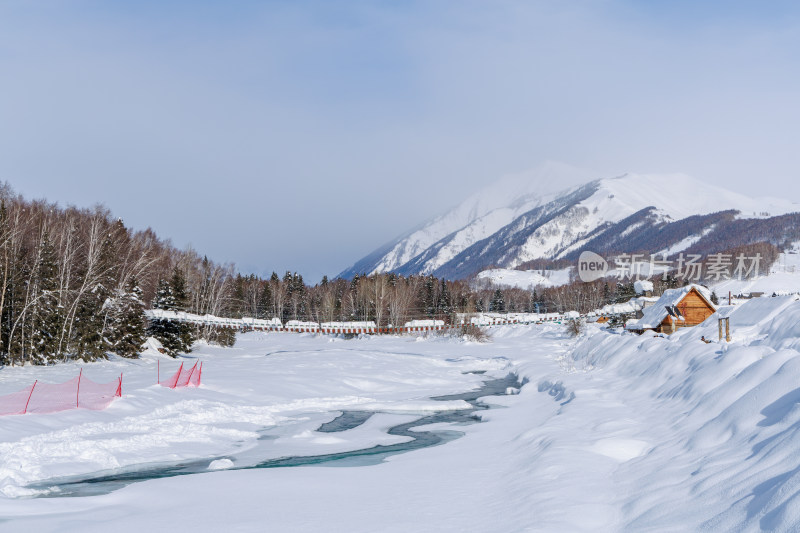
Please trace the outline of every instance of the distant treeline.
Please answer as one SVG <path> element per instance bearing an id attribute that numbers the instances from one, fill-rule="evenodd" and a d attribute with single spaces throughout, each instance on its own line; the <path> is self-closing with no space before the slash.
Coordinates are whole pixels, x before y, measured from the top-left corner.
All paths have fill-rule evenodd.
<path id="1" fill-rule="evenodd" d="M 539 290 L 499 289 L 474 281 L 449 281 L 431 276 L 359 275 L 350 280 L 325 278 L 314 286 L 307 285 L 299 273 L 272 274 L 268 279 L 237 273 L 232 264 L 217 264 L 192 250 L 180 250 L 156 236 L 152 230 L 132 231 L 102 206 L 84 209 L 22 199 L 6 184 L 0 186 L 0 364 L 45 364 L 75 358 L 90 360 L 105 357 L 107 352 L 129 357 L 136 356 L 148 334 L 159 338 L 169 354 L 187 351 L 196 338 L 229 346 L 234 340 L 234 333 L 209 326 L 196 326 L 144 319 L 143 310 L 150 307 L 221 316 L 322 322 L 345 321 L 373 321 L 380 327 L 403 324 L 414 319 L 432 318 L 453 321 L 457 313 L 488 312 L 539 312 L 590 311 L 608 303 L 624 301 L 632 296 L 632 284 L 600 281 Z M 774 259 L 778 251 L 772 245 L 752 245 L 747 252 L 760 251 Z"/>
<path id="2" fill-rule="evenodd" d="M 183 304 L 194 311 L 204 313 L 224 313 L 228 304 L 233 266 L 219 265 L 200 257 L 192 250 L 181 251 L 156 236 L 151 229 L 133 232 L 105 208 L 98 206 L 90 209 L 66 208 L 43 201 L 28 201 L 13 192 L 7 183 L 0 187 L 0 364 L 44 364 L 77 357 L 88 361 L 103 356 L 109 351 L 126 356 L 134 355 L 140 350 L 148 325 L 141 311 L 152 304 L 158 287 L 176 278 L 184 282 L 187 298 Z M 211 337 L 214 331 L 197 330 L 196 335 Z"/>
<path id="3" fill-rule="evenodd" d="M 233 340 L 231 332 L 211 327 L 200 327 L 145 320 L 142 310 L 151 307 L 234 317 L 278 318 L 282 320 L 325 321 L 372 320 L 379 324 L 400 324 L 413 319 L 435 317 L 447 319 L 457 312 L 489 310 L 531 309 L 529 293 L 522 298 L 511 291 L 472 290 L 465 281 L 452 282 L 425 276 L 400 277 L 391 274 L 330 280 L 309 287 L 298 273 L 273 274 L 269 279 L 236 273 L 233 264 L 217 264 L 192 250 L 179 250 L 168 241 L 159 239 L 151 229 L 134 232 L 102 206 L 91 208 L 62 207 L 42 200 L 30 201 L 15 193 L 8 184 L 0 184 L 0 364 L 46 364 L 74 358 L 93 360 L 112 352 L 124 356 L 136 356 L 148 334 L 160 339 L 170 354 L 188 350 L 195 338 L 229 345 Z"/>

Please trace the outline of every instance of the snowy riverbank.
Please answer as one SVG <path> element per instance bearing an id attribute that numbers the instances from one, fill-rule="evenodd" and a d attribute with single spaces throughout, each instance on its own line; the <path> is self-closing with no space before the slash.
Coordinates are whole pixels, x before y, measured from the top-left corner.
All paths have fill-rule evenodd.
<path id="1" fill-rule="evenodd" d="M 795 485 L 800 481 L 798 382 L 800 375 L 800 302 L 789 297 L 752 300 L 730 312 L 734 341 L 730 345 L 700 342 L 700 336 L 715 338 L 716 323 L 682 331 L 669 338 L 609 333 L 593 326 L 581 340 L 565 338 L 561 325 L 497 327 L 490 343 L 480 344 L 440 338 L 370 337 L 347 341 L 309 335 L 248 333 L 231 350 L 200 345 L 194 354 L 205 362 L 202 388 L 176 391 L 154 385 L 158 359 L 163 371 L 179 363 L 151 354 L 138 361 L 116 361 L 84 365 L 84 373 L 98 381 L 125 372 L 123 396 L 102 413 L 80 410 L 48 415 L 3 417 L 0 433 L 0 519 L 4 531 L 135 531 L 179 528 L 200 531 L 484 531 L 759 530 L 792 530 L 800 521 Z M 437 411 L 464 409 L 465 401 L 430 399 L 478 388 L 484 380 L 506 376 L 511 371 L 530 381 L 517 393 L 485 399 L 493 408 L 475 413 L 484 423 L 458 425 L 441 423 L 411 430 L 454 430 L 464 435 L 441 445 L 386 457 L 382 463 L 361 467 L 358 459 L 318 466 L 236 469 L 278 457 L 331 454 L 408 441 L 408 437 L 387 434 L 387 429 Z M 67 481 L 184 464 L 201 473 L 138 482 L 100 494 L 80 497 L 57 497 Z M 34 378 L 55 382 L 72 377 L 78 367 L 65 366 L 6 368 L 0 371 L 0 394 L 17 390 Z M 374 412 L 362 425 L 333 433 L 316 430 L 345 411 Z"/>

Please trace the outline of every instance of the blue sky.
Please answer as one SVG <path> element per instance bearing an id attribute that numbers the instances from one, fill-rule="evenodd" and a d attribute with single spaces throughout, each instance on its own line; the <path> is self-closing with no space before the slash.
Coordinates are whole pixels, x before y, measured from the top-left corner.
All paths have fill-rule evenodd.
<path id="1" fill-rule="evenodd" d="M 798 138 L 800 79 L 800 10 L 791 2 L 634 2 L 630 1 L 526 2 L 194 2 L 0 1 L 0 177 L 26 196 L 86 206 L 102 201 L 135 229 L 149 226 L 181 247 L 189 244 L 218 261 L 234 261 L 241 269 L 261 273 L 298 269 L 310 280 L 336 273 L 376 247 L 503 176 L 558 161 L 590 170 L 599 177 L 635 172 L 682 172 L 744 193 L 800 199 Z"/>

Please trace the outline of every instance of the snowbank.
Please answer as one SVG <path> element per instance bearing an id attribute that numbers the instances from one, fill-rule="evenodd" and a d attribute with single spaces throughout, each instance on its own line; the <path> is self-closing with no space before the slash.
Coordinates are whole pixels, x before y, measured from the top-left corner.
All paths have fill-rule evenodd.
<path id="1" fill-rule="evenodd" d="M 642 492 L 626 496 L 633 511 L 626 526 L 633 529 L 793 530 L 800 522 L 800 497 L 794 488 L 800 484 L 800 418 L 798 383 L 800 372 L 800 301 L 795 297 L 753 299 L 740 306 L 719 310 L 730 318 L 733 342 L 701 342 L 701 337 L 717 340 L 717 314 L 698 327 L 684 329 L 671 336 L 596 333 L 578 345 L 569 357 L 572 368 L 610 372 L 625 395 L 652 404 L 652 416 L 662 418 L 665 429 L 655 448 L 635 465 L 638 472 L 649 472 L 646 483 L 632 484 L 629 490 Z M 663 509 L 681 507 L 680 511 L 658 514 L 649 502 L 659 501 Z"/>
<path id="2" fill-rule="evenodd" d="M 800 516 L 800 299 L 788 297 L 752 299 L 738 306 L 722 307 L 707 322 L 666 337 L 651 332 L 639 335 L 589 325 L 582 338 L 568 338 L 563 325 L 498 326 L 491 342 L 450 344 L 431 339 L 384 336 L 344 343 L 319 336 L 253 332 L 243 335 L 233 350 L 201 345 L 195 351 L 206 359 L 205 387 L 177 392 L 154 386 L 156 357 L 93 364 L 93 374 L 125 372 L 128 391 L 105 411 L 15 417 L 0 427 L 0 515 L 9 531 L 105 530 L 111 522 L 123 532 L 170 528 L 261 531 L 267 519 L 270 530 L 351 532 L 384 531 L 797 531 Z M 434 410 L 464 408 L 463 400 L 432 398 L 476 389 L 485 380 L 512 371 L 528 381 L 518 392 L 486 399 L 494 408 L 475 412 L 477 424 L 429 424 L 419 430 L 444 431 L 453 441 L 371 463 L 345 462 L 339 467 L 240 469 L 259 460 L 300 455 L 315 456 L 404 441 L 386 430 Z M 19 499 L 52 489 L 60 479 L 145 469 L 155 464 L 196 464 L 201 473 L 131 484 L 111 494 L 81 498 Z M 74 373 L 74 364 L 41 368 L 4 368 L 0 373 L 0 392 L 17 390 L 36 374 L 53 382 Z M 317 430 L 346 411 L 368 411 L 372 416 L 359 427 L 329 434 Z M 733 342 L 717 342 L 717 316 L 729 316 Z"/>
<path id="3" fill-rule="evenodd" d="M 774 294 L 783 295 L 800 293 L 800 253 L 793 252 L 780 254 L 778 259 L 771 267 L 768 275 L 752 279 L 739 280 L 735 279 L 727 280 L 716 283 L 713 288 L 721 298 L 731 292 L 734 296 L 740 294 L 749 295 L 755 293 L 761 293 L 768 296 Z"/>

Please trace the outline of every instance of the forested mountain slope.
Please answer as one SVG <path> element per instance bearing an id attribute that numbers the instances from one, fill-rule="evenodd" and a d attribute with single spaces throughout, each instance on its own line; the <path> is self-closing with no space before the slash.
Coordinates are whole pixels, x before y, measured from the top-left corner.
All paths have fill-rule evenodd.
<path id="1" fill-rule="evenodd" d="M 354 274 L 392 271 L 403 274 L 431 274 L 451 279 L 468 277 L 491 265 L 511 268 L 536 259 L 573 259 L 584 249 L 600 253 L 625 252 L 675 253 L 688 250 L 707 253 L 759 242 L 769 242 L 780 247 L 800 238 L 800 205 L 785 200 L 752 198 L 709 185 L 682 174 L 654 175 L 627 174 L 620 177 L 596 180 L 553 195 L 541 196 L 526 190 L 502 204 L 477 201 L 485 196 L 481 192 L 449 212 L 373 252 L 339 275 L 351 278 Z"/>

